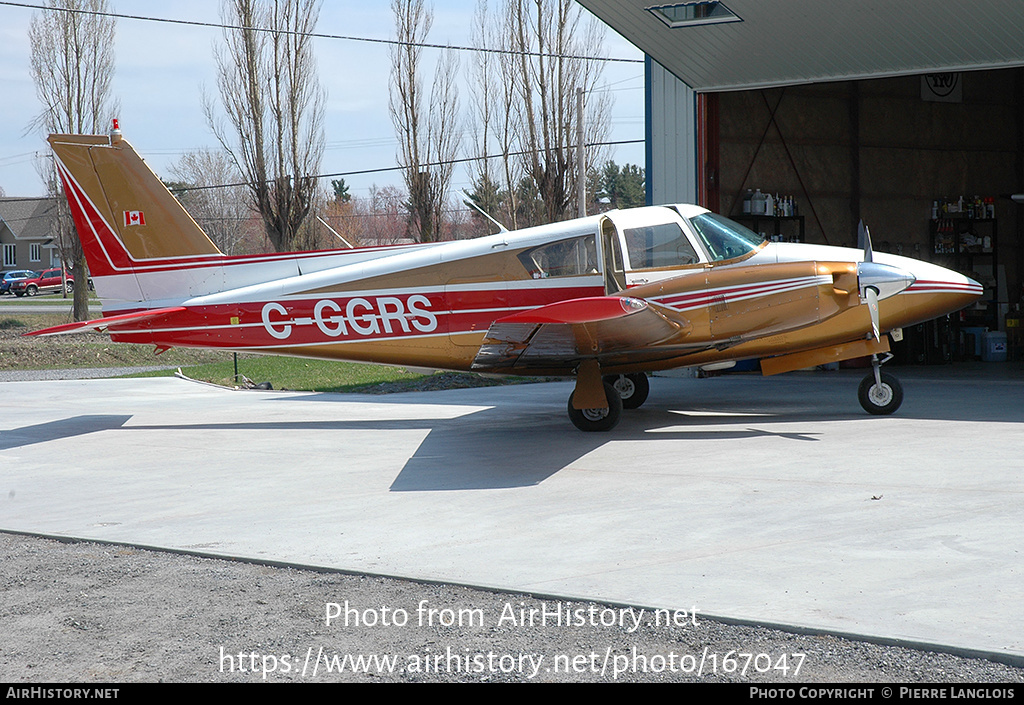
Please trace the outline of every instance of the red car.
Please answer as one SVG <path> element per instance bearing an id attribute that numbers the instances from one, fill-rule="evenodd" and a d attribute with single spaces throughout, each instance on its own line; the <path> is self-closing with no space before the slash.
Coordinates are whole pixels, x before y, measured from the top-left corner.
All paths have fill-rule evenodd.
<path id="1" fill-rule="evenodd" d="M 11 292 L 20 297 L 25 295 L 34 296 L 38 293 L 47 293 L 60 292 L 63 287 L 69 294 L 73 292 L 74 281 L 70 275 L 63 277 L 61 268 L 52 268 L 25 278 L 14 280 L 11 284 Z"/>

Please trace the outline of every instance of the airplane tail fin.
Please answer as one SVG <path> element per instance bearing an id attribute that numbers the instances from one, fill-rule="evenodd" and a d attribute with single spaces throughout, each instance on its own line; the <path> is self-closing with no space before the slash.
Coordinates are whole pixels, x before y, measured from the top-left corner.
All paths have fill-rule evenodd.
<path id="1" fill-rule="evenodd" d="M 101 298 L 125 302 L 146 300 L 145 289 L 136 279 L 141 273 L 181 269 L 224 256 L 131 146 L 116 130 L 111 136 L 53 134 L 48 139 L 56 158 L 57 168 L 96 288 Z"/>

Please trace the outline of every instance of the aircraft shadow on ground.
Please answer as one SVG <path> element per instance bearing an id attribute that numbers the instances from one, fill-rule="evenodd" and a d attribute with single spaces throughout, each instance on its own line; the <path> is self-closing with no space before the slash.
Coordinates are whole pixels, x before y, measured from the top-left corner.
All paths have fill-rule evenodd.
<path id="1" fill-rule="evenodd" d="M 722 440 L 779 437 L 797 441 L 817 441 L 816 433 L 787 430 L 779 433 L 764 429 L 767 419 L 742 418 L 743 428 L 703 430 L 708 420 L 689 420 L 658 410 L 633 412 L 610 433 L 580 433 L 563 416 L 539 411 L 524 414 L 512 421 L 495 422 L 494 417 L 507 418 L 505 410 L 495 407 L 448 419 L 397 419 L 338 421 L 269 421 L 130 426 L 127 431 L 148 430 L 188 431 L 213 430 L 250 432 L 257 434 L 268 432 L 429 430 L 427 435 L 390 485 L 392 491 L 429 491 L 508 488 L 536 485 L 611 441 Z M 731 421 L 726 418 L 716 418 L 715 424 Z M 659 426 L 672 428 L 654 433 Z"/>
<path id="2" fill-rule="evenodd" d="M 0 435 L 0 450 L 6 450 L 103 431 L 122 428 L 127 421 L 131 419 L 131 415 L 82 415 L 3 431 Z"/>
<path id="3" fill-rule="evenodd" d="M 991 388 L 967 395 L 948 390 L 935 393 L 929 383 L 912 382 L 907 403 L 894 417 L 872 417 L 861 411 L 855 399 L 857 379 L 832 380 L 823 385 L 810 378 L 788 380 L 783 385 L 749 377 L 738 384 L 736 380 L 697 380 L 703 384 L 656 384 L 650 400 L 642 409 L 624 412 L 621 423 L 609 433 L 583 433 L 574 429 L 564 413 L 568 384 L 543 385 L 519 396 L 515 387 L 473 390 L 473 394 L 436 392 L 365 397 L 331 394 L 274 394 L 263 397 L 274 404 L 290 400 L 375 405 L 377 417 L 382 406 L 417 404 L 439 407 L 464 406 L 467 411 L 453 418 L 446 413 L 411 419 L 390 418 L 318 421 L 289 420 L 141 425 L 124 426 L 131 416 L 79 416 L 4 432 L 0 440 L 0 450 L 106 430 L 159 430 L 178 431 L 217 430 L 261 433 L 280 431 L 428 431 L 414 454 L 406 461 L 389 488 L 394 492 L 513 488 L 538 484 L 610 442 L 704 441 L 747 440 L 774 437 L 801 443 L 820 441 L 821 434 L 815 423 L 866 420 L 884 429 L 890 419 L 1024 422 L 1024 405 L 1014 389 Z"/>

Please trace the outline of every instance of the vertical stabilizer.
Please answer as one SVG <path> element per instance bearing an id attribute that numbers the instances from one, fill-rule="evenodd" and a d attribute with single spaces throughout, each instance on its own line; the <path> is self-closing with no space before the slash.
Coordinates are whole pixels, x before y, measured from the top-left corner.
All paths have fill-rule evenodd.
<path id="1" fill-rule="evenodd" d="M 207 259 L 223 255 L 164 185 L 127 142 L 117 136 L 51 135 L 48 140 L 57 158 L 57 166 L 86 255 L 93 278 L 136 273 L 159 264 L 163 267 L 187 267 L 198 258 Z"/>

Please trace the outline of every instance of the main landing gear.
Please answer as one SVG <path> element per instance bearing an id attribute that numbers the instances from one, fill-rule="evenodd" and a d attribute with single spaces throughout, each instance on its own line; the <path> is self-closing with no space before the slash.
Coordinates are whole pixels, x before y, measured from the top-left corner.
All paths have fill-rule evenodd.
<path id="1" fill-rule="evenodd" d="M 865 377 L 859 385 L 858 398 L 862 407 L 869 413 L 875 415 L 888 415 L 893 413 L 901 406 L 903 399 L 903 391 L 902 386 L 898 379 L 892 375 L 880 371 L 880 366 L 894 357 L 888 353 L 885 358 L 880 360 L 877 354 L 872 356 L 872 373 Z"/>
<path id="2" fill-rule="evenodd" d="M 604 391 L 608 404 L 607 408 L 595 408 L 575 409 L 573 402 L 576 391 L 569 398 L 567 405 L 568 415 L 573 424 L 580 430 L 588 432 L 609 431 L 620 421 L 622 410 L 639 408 L 646 400 L 649 394 L 649 380 L 643 372 L 624 375 L 607 375 L 602 378 Z"/>
<path id="3" fill-rule="evenodd" d="M 622 401 L 624 409 L 635 409 L 640 407 L 646 400 L 649 394 L 649 381 L 645 373 L 635 373 L 623 375 L 608 375 L 602 378 L 606 384 L 611 384 L 618 393 Z"/>
<path id="4" fill-rule="evenodd" d="M 612 385 L 604 383 L 604 390 L 608 404 L 608 408 L 598 408 L 576 409 L 573 404 L 575 393 L 571 394 L 568 400 L 567 407 L 569 417 L 573 424 L 581 431 L 590 432 L 606 431 L 610 430 L 619 422 L 623 406 L 623 401 Z"/>

